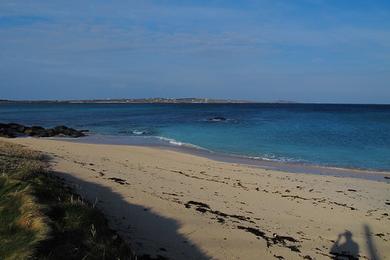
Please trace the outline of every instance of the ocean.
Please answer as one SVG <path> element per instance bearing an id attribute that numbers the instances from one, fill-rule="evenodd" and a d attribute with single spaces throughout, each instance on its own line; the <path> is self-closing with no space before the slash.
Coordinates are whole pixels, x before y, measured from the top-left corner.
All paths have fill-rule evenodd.
<path id="1" fill-rule="evenodd" d="M 390 105 L 348 105 L 326 104 L 40 104 L 19 104 L 0 104 L 0 122 L 15 122 L 28 125 L 40 125 L 46 127 L 65 125 L 80 129 L 89 129 L 91 135 L 118 141 L 123 140 L 129 143 L 147 145 L 163 145 L 211 151 L 215 153 L 257 160 L 296 164 L 386 171 L 390 171 Z M 220 116 L 227 120 L 209 120 Z"/>

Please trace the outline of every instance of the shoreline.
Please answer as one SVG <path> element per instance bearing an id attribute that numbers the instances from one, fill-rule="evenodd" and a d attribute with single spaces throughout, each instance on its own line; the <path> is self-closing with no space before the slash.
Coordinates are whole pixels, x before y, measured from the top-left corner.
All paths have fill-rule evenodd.
<path id="1" fill-rule="evenodd" d="M 108 135 L 92 134 L 78 139 L 70 138 L 49 138 L 54 140 L 65 141 L 77 143 L 114 145 L 124 145 L 146 147 L 169 150 L 194 155 L 221 162 L 245 165 L 262 169 L 272 170 L 293 173 L 299 173 L 330 176 L 339 177 L 359 178 L 363 179 L 390 183 L 390 171 L 373 170 L 369 169 L 347 168 L 332 166 L 326 166 L 307 163 L 277 161 L 253 158 L 246 156 L 229 154 L 211 151 L 195 145 L 182 143 L 184 145 L 175 145 L 170 143 L 171 139 L 151 136 L 130 136 Z"/>
<path id="2" fill-rule="evenodd" d="M 49 156 L 52 170 L 71 185 L 84 197 L 93 203 L 107 215 L 111 226 L 123 236 L 139 255 L 161 256 L 173 259 L 327 259 L 334 257 L 333 251 L 337 244 L 337 237 L 349 232 L 354 242 L 359 245 L 359 251 L 350 254 L 357 254 L 363 259 L 371 259 L 374 253 L 387 260 L 390 253 L 390 199 L 390 187 L 388 183 L 354 178 L 340 178 L 331 176 L 293 173 L 258 168 L 240 164 L 221 162 L 181 152 L 138 146 L 90 144 L 45 139 L 25 138 L 21 139 L 5 139 L 4 141 L 21 144 L 35 150 L 41 151 Z"/>

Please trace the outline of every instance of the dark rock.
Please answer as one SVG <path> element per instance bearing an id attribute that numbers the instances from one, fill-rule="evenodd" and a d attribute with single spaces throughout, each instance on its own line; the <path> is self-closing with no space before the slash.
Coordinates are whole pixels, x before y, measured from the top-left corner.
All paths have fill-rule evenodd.
<path id="1" fill-rule="evenodd" d="M 73 137 L 80 137 L 85 136 L 82 132 L 62 125 L 63 126 L 57 126 L 54 128 L 53 128 L 55 135 L 61 135 Z"/>
<path id="2" fill-rule="evenodd" d="M 0 126 L 0 137 L 13 138 L 15 138 L 17 136 L 15 132 L 13 130 L 6 128 Z"/>
<path id="3" fill-rule="evenodd" d="M 0 136 L 9 138 L 13 138 L 18 136 L 23 135 L 23 133 L 25 129 L 26 128 L 22 125 L 14 123 L 6 124 L 0 123 Z"/>
<path id="4" fill-rule="evenodd" d="M 49 137 L 55 136 L 55 131 L 52 129 L 47 129 L 46 132 Z"/>
<path id="5" fill-rule="evenodd" d="M 25 128 L 25 126 L 18 124 L 14 123 L 10 123 L 9 125 L 8 123 L 8 127 L 11 129 L 13 129 L 17 131 L 18 132 L 24 132 Z"/>
<path id="6" fill-rule="evenodd" d="M 219 122 L 228 120 L 224 117 L 217 116 L 215 117 L 209 118 L 208 121 L 213 122 Z"/>
<path id="7" fill-rule="evenodd" d="M 53 129 L 46 129 L 40 126 L 33 126 L 29 127 L 14 123 L 6 124 L 0 123 L 0 136 L 3 137 L 12 138 L 20 136 L 48 137 L 59 136 L 80 137 L 85 136 L 83 132 L 64 126 L 59 126 Z"/>
<path id="8" fill-rule="evenodd" d="M 33 126 L 31 127 L 26 127 L 24 133 L 30 136 L 41 137 L 48 137 L 48 135 L 45 128 L 38 126 Z"/>

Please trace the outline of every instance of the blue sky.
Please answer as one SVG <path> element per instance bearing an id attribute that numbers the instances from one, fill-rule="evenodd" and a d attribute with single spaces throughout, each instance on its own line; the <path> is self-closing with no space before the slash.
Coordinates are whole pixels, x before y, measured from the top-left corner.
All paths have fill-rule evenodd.
<path id="1" fill-rule="evenodd" d="M 193 1 L 140 1 L 122 0 L 102 1 L 59 0 L 42 1 L 1 0 L 0 5 L 0 99 L 58 99 L 172 97 L 202 97 L 247 99 L 263 101 L 288 100 L 309 102 L 390 103 L 390 1 L 370 0 L 323 0 Z"/>

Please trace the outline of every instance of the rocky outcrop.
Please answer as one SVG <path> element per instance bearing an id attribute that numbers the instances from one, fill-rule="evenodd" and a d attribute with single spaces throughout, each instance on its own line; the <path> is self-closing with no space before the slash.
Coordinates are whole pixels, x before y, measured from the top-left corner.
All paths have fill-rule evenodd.
<path id="1" fill-rule="evenodd" d="M 224 121 L 228 120 L 224 117 L 218 116 L 210 118 L 207 120 L 210 122 L 218 122 Z"/>
<path id="2" fill-rule="evenodd" d="M 31 127 L 13 123 L 6 124 L 0 123 L 0 136 L 2 137 L 13 138 L 21 136 L 45 137 L 63 136 L 76 138 L 80 137 L 85 136 L 84 131 L 80 131 L 66 126 L 57 126 L 53 128 L 44 128 L 40 126 L 31 126 Z"/>

